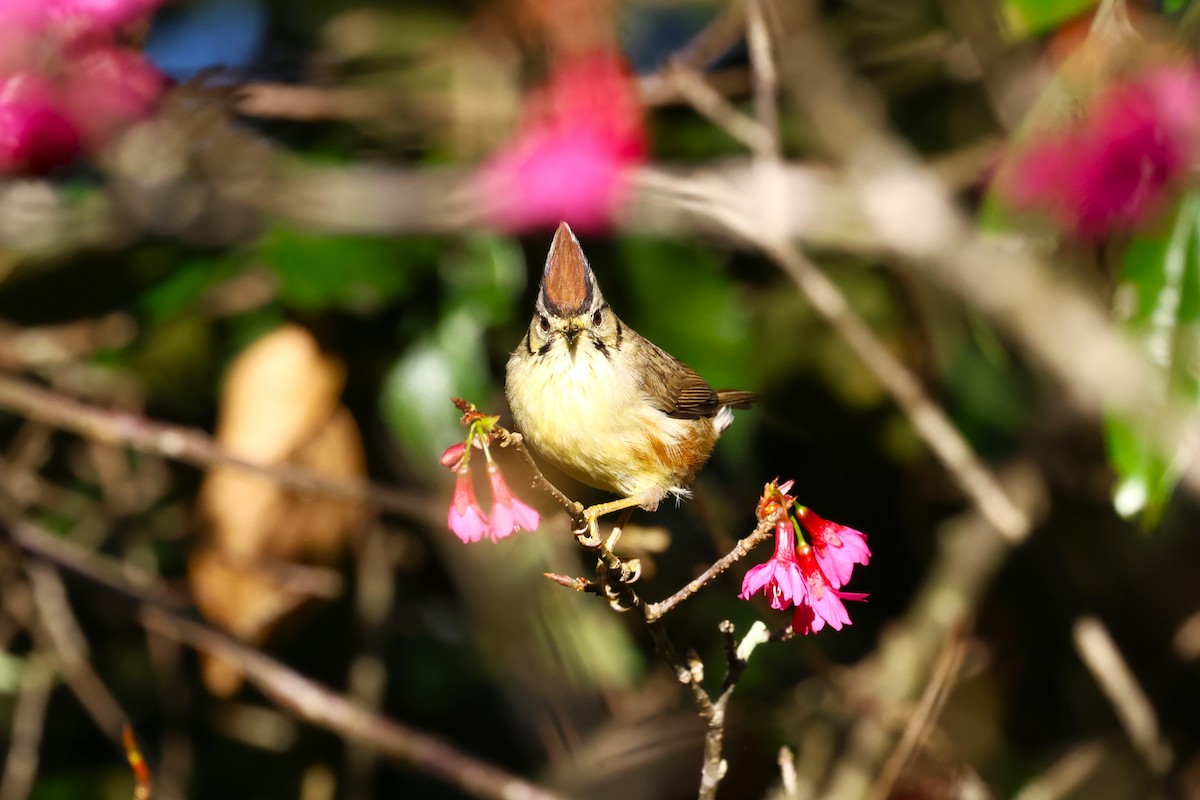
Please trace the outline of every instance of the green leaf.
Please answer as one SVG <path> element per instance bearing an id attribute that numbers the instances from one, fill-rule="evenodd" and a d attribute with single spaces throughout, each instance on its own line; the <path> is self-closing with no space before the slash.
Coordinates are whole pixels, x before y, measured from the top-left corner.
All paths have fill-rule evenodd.
<path id="1" fill-rule="evenodd" d="M 363 314 L 372 313 L 404 295 L 414 284 L 414 267 L 430 261 L 430 251 L 411 239 L 401 240 L 380 237 L 319 235 L 280 227 L 265 233 L 260 244 L 262 256 L 280 276 L 280 298 L 285 305 L 308 312 L 336 308 Z"/>
<path id="2" fill-rule="evenodd" d="M 1009 32 L 1017 38 L 1026 38 L 1039 35 L 1054 29 L 1076 17 L 1097 4 L 1097 0 L 1004 0 L 1003 13 Z"/>
<path id="3" fill-rule="evenodd" d="M 488 385 L 487 361 L 482 341 L 483 328 L 478 318 L 465 306 L 445 314 L 432 332 L 419 340 L 393 365 L 385 379 L 380 400 L 382 415 L 394 435 L 418 465 L 425 465 L 432 471 L 445 447 L 463 438 L 463 430 L 458 421 L 460 414 L 451 403 L 451 397 L 458 396 L 476 402 L 485 402 Z"/>
<path id="4" fill-rule="evenodd" d="M 1189 193 L 1181 199 L 1169 229 L 1155 236 L 1144 235 L 1132 239 L 1124 254 L 1120 295 L 1124 300 L 1127 327 L 1151 361 L 1162 369 L 1163 393 L 1196 406 L 1200 401 L 1200 384 L 1196 376 L 1200 361 L 1200 194 Z M 1106 421 L 1106 441 L 1109 460 L 1118 477 L 1114 492 L 1114 507 L 1125 517 L 1139 516 L 1146 527 L 1156 526 L 1179 476 L 1171 456 L 1152 445 L 1127 419 L 1111 418 Z"/>

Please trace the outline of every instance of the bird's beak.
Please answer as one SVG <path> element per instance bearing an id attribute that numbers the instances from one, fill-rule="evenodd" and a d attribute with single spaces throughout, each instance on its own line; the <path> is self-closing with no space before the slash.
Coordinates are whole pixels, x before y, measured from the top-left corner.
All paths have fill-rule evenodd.
<path id="1" fill-rule="evenodd" d="M 571 349 L 574 349 L 577 340 L 582 331 L 582 326 L 575 322 L 570 322 L 565 329 L 564 333 L 567 339 L 568 345 Z"/>

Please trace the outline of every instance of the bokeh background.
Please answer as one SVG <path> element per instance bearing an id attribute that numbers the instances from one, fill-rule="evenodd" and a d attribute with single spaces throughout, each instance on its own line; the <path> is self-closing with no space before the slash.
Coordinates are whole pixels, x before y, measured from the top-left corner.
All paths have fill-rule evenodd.
<path id="1" fill-rule="evenodd" d="M 503 364 L 524 333 L 553 226 L 570 221 L 615 312 L 714 384 L 761 394 L 724 435 L 687 504 L 636 515 L 620 549 L 643 560 L 640 594 L 654 601 L 675 592 L 755 528 L 754 506 L 767 480 L 794 478 L 800 503 L 867 534 L 873 555 L 848 588 L 871 596 L 851 606 L 853 626 L 759 646 L 730 700 L 721 797 L 1072 798 L 1200 797 L 1200 519 L 1191 467 L 1200 309 L 1200 198 L 1194 187 L 1200 112 L 1200 4 L 1172 1 L 960 0 L 493 0 L 479 3 L 226 0 L 33 4 L 0 0 L 0 358 L 0 799 L 128 798 L 138 789 L 120 737 L 128 722 L 160 798 L 498 797 L 445 778 L 426 756 L 399 758 L 367 727 L 322 713 L 337 696 L 563 797 L 679 798 L 697 793 L 705 725 L 638 619 L 542 577 L 592 573 L 557 507 L 528 488 L 519 464 L 500 454 L 514 491 L 544 513 L 539 531 L 466 546 L 444 526 L 454 479 L 437 457 L 464 434 L 451 395 L 504 417 Z M 715 690 L 725 670 L 720 621 L 786 630 L 789 615 L 736 598 L 745 569 L 768 558 L 768 542 L 665 618 L 676 647 L 697 653 Z M 271 672 L 245 680 L 247 650 L 223 650 L 217 628 L 327 689 L 320 697 Z M 607 499 L 547 470 L 573 498 Z"/>

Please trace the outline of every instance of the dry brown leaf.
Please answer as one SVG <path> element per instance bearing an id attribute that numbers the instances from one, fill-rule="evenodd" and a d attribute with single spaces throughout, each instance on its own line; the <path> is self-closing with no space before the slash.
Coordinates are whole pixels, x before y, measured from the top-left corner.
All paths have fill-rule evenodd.
<path id="1" fill-rule="evenodd" d="M 280 578 L 289 563 L 329 564 L 337 560 L 362 511 L 358 502 L 283 489 L 272 478 L 229 467 L 211 469 L 200 492 L 199 510 L 209 532 L 209 544 L 194 551 L 188 569 L 197 606 L 208 618 L 248 642 L 261 643 L 282 617 L 311 595 Z M 222 390 L 216 439 L 231 453 L 259 463 L 302 466 L 334 478 L 360 478 L 366 473 L 361 437 L 351 413 L 338 403 L 346 372 L 339 361 L 322 353 L 311 333 L 300 327 L 287 324 L 247 348 L 230 367 Z M 241 685 L 241 675 L 232 664 L 208 659 L 203 666 L 205 683 L 214 694 L 230 695 Z"/>

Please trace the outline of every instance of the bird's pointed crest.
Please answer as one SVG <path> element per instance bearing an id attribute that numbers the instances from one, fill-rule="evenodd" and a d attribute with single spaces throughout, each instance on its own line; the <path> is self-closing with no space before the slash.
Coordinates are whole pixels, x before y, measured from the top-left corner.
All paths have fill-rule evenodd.
<path id="1" fill-rule="evenodd" d="M 552 241 L 545 265 L 541 284 L 540 295 L 546 309 L 555 315 L 563 318 L 581 315 L 590 307 L 599 290 L 589 264 L 575 236 L 566 222 L 561 222 Z"/>

